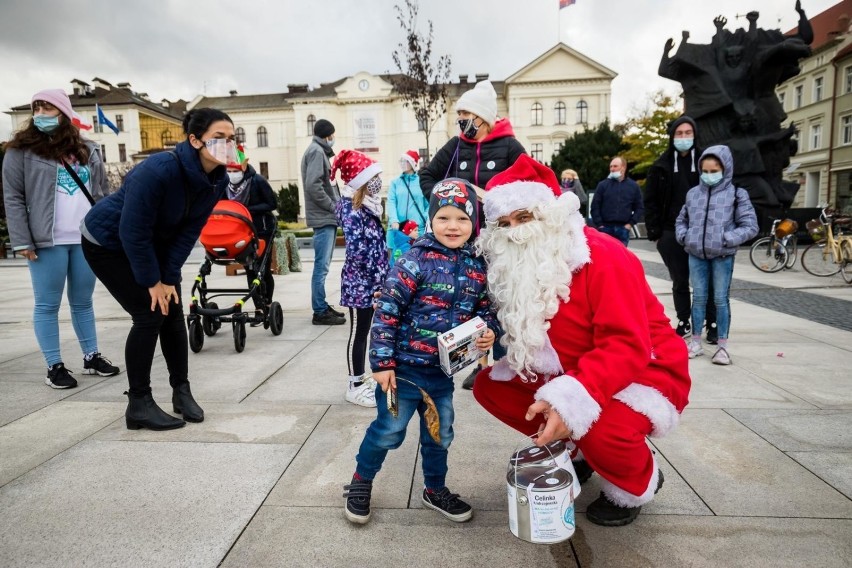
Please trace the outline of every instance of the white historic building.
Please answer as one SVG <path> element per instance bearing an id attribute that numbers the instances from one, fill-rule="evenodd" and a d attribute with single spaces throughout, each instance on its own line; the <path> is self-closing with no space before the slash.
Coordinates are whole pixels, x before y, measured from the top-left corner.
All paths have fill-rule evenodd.
<path id="1" fill-rule="evenodd" d="M 85 135 L 101 143 L 108 165 L 125 167 L 159 149 L 171 147 L 180 138 L 180 118 L 186 109 L 212 106 L 230 114 L 251 164 L 269 180 L 274 190 L 293 182 L 301 187 L 300 160 L 311 139 L 314 122 L 324 117 L 335 125 L 335 149 L 352 148 L 365 152 L 384 166 L 386 183 L 397 174 L 400 154 L 415 148 L 425 160 L 427 155 L 425 135 L 414 116 L 395 91 L 388 75 L 377 75 L 362 71 L 315 88 L 302 84 L 290 84 L 284 93 L 240 95 L 235 91 L 224 97 L 199 96 L 186 105 L 185 101 L 152 103 L 144 93 L 135 93 L 126 82 L 114 87 L 102 79 L 94 79 L 95 87 L 74 79 L 71 99 L 75 109 L 88 120 L 95 120 L 94 105 L 98 102 L 111 122 L 121 120 L 119 136 L 99 125 Z M 560 42 L 504 80 L 491 79 L 498 96 L 498 116 L 510 118 L 517 138 L 533 157 L 547 164 L 566 138 L 587 126 L 593 128 L 611 117 L 611 84 L 617 73 Z M 438 120 L 430 135 L 429 151 L 431 155 L 457 133 L 454 105 L 459 96 L 488 74 L 458 76 L 458 80 L 448 84 L 448 113 Z M 26 104 L 11 109 L 13 125 L 17 129 L 30 115 L 30 106 Z"/>

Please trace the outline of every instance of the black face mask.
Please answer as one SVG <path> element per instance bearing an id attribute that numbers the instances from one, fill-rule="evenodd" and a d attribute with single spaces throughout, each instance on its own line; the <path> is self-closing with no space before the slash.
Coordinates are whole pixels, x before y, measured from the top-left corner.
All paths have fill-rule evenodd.
<path id="1" fill-rule="evenodd" d="M 471 139 L 475 138 L 479 128 L 474 123 L 474 119 L 473 118 L 469 119 L 461 119 L 457 121 L 461 132 L 466 137 Z"/>

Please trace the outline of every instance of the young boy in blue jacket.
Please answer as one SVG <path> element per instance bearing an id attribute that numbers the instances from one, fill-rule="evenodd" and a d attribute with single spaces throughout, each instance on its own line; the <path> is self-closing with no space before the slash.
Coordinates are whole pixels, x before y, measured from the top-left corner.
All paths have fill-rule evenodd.
<path id="1" fill-rule="evenodd" d="M 485 321 L 489 329 L 475 343 L 480 350 L 488 350 L 493 345 L 499 326 L 488 298 L 484 259 L 475 256 L 471 243 L 478 210 L 475 191 L 467 181 L 451 178 L 435 184 L 430 200 L 429 211 L 432 232 L 417 240 L 392 268 L 377 303 L 371 334 L 370 363 L 374 378 L 380 387 L 376 389 L 377 417 L 368 427 L 356 458 L 357 466 L 351 484 L 344 486 L 346 500 L 345 517 L 353 523 L 366 524 L 371 518 L 370 503 L 372 484 L 389 450 L 398 448 L 404 440 L 408 423 L 416 411 L 421 417 L 420 440 L 425 487 L 422 494 L 423 504 L 457 523 L 472 519 L 472 508 L 446 487 L 448 448 L 453 438 L 453 379 L 445 374 L 439 366 L 437 336 L 477 316 Z M 426 391 L 435 403 L 440 421 L 440 444 L 432 439 L 423 419 L 426 406 L 417 386 Z M 398 400 L 398 416 L 394 417 L 387 408 L 388 390 L 395 393 Z M 397 381 L 397 376 L 408 381 Z"/>

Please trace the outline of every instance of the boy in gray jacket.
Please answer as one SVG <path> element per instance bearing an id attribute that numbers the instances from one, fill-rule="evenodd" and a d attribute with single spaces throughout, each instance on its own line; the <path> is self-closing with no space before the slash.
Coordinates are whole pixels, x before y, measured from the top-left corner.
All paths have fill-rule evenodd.
<path id="1" fill-rule="evenodd" d="M 733 159 L 729 147 L 718 144 L 705 150 L 699 162 L 701 171 L 699 185 L 687 192 L 686 201 L 676 221 L 676 239 L 685 249 L 689 256 L 690 283 L 693 289 L 692 314 L 693 335 L 689 350 L 689 358 L 703 355 L 700 331 L 705 318 L 708 284 L 712 280 L 714 292 L 713 300 L 717 311 L 718 338 L 718 348 L 712 359 L 713 364 L 726 365 L 732 364 L 727 343 L 730 321 L 729 289 L 732 277 L 735 256 L 738 246 L 757 235 L 758 227 L 755 211 L 745 190 L 734 186 L 732 182 L 734 167 Z"/>

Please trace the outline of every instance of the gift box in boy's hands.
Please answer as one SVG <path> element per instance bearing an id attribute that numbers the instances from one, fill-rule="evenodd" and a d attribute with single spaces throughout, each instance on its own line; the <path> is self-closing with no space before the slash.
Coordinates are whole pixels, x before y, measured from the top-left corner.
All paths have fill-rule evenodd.
<path id="1" fill-rule="evenodd" d="M 479 317 L 475 317 L 470 320 L 438 336 L 438 344 L 440 363 L 442 369 L 449 377 L 485 354 L 476 347 L 475 341 L 485 333 L 487 329 L 485 322 Z"/>

